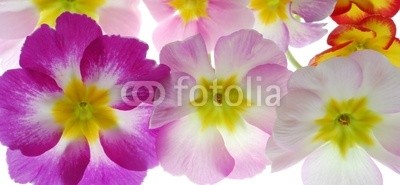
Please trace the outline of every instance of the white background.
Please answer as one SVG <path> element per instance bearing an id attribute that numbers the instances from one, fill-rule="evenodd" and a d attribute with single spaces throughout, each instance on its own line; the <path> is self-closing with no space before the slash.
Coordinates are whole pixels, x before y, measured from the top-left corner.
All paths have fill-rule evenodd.
<path id="1" fill-rule="evenodd" d="M 300 163 L 288 169 L 274 173 L 270 173 L 270 167 L 268 167 L 260 174 L 252 178 L 241 180 L 235 180 L 227 179 L 217 183 L 220 185 L 233 185 L 246 184 L 263 185 L 267 184 L 272 185 L 302 185 L 301 176 L 301 171 L 302 161 Z M 139 39 L 144 41 L 149 44 L 150 48 L 148 54 L 148 58 L 158 61 L 158 54 L 153 45 L 152 44 L 152 32 L 157 24 L 151 16 L 145 5 L 141 2 L 139 6 L 142 16 L 142 25 Z M 179 177 L 173 176 L 164 171 L 161 167 L 157 167 L 148 171 L 148 174 L 143 183 L 147 185 L 172 184 L 193 184 L 185 177 L 181 176 Z M 303 66 L 307 65 L 309 60 L 315 55 L 328 48 L 326 41 L 326 35 L 324 38 L 313 44 L 301 49 L 291 49 L 294 55 Z M 6 159 L 6 147 L 0 145 L 0 185 L 5 185 L 16 184 L 10 178 L 8 174 Z M 400 184 L 400 175 L 392 171 L 388 168 L 378 163 L 379 166 L 383 175 L 384 185 L 396 185 Z M 322 22 L 328 22 L 327 28 L 330 32 L 336 25 L 332 20 L 328 19 Z M 400 13 L 394 19 L 397 25 L 400 25 Z M 293 66 L 289 66 L 289 69 L 293 70 Z M 400 33 L 397 33 L 397 37 L 399 37 Z"/>

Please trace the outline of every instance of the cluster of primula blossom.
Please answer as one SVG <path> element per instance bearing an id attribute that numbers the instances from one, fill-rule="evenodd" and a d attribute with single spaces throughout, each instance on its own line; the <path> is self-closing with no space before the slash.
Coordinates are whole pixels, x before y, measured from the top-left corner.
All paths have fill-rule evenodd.
<path id="1" fill-rule="evenodd" d="M 19 66 L 2 73 L 0 81 L 0 142 L 8 148 L 7 157 L 9 175 L 16 183 L 31 183 L 41 185 L 142 184 L 148 170 L 158 165 L 172 175 L 184 175 L 195 184 L 214 184 L 226 178 L 237 179 L 250 178 L 264 171 L 269 164 L 272 172 L 280 171 L 304 160 L 301 177 L 305 185 L 382 185 L 383 179 L 376 161 L 400 174 L 400 41 L 396 36 L 396 25 L 392 18 L 400 9 L 400 0 L 144 0 L 37 0 L 0 0 L 0 66 Z M 296 63 L 288 48 L 306 46 L 319 40 L 328 33 L 323 22 L 331 17 L 338 25 L 328 36 L 329 49 L 319 51 L 305 68 Z M 158 24 L 153 33 L 153 46 L 159 53 L 159 62 L 145 58 L 149 45 L 136 38 L 140 29 L 139 3 L 143 3 Z M 298 69 L 293 72 L 287 69 L 287 57 Z"/>

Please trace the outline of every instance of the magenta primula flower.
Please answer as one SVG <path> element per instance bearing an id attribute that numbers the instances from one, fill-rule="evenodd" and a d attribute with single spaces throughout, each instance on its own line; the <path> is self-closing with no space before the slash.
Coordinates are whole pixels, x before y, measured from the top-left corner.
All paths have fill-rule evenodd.
<path id="1" fill-rule="evenodd" d="M 8 66 L 18 62 L 19 52 L 26 36 L 30 35 L 32 32 L 42 24 L 47 24 L 54 27 L 58 16 L 67 11 L 87 15 L 97 21 L 106 34 L 120 34 L 126 36 L 135 36 L 139 33 L 140 23 L 140 15 L 137 7 L 140 0 L 0 0 L 0 59 L 3 59 L 3 66 Z"/>
<path id="2" fill-rule="evenodd" d="M 272 138 L 268 142 L 266 151 L 268 156 L 272 161 L 272 171 L 279 171 L 305 159 L 302 171 L 302 177 L 305 185 L 366 185 L 382 185 L 382 175 L 372 158 L 387 166 L 396 172 L 400 174 L 400 146 L 398 142 L 400 138 L 399 132 L 400 128 L 400 100 L 399 96 L 400 86 L 400 70 L 392 65 L 387 58 L 380 54 L 371 50 L 366 50 L 355 53 L 347 58 L 335 58 L 322 63 L 315 67 L 306 67 L 295 72 L 292 76 L 288 86 L 289 91 L 287 95 L 282 98 L 281 106 L 277 108 L 278 119 L 275 125 Z"/>
<path id="3" fill-rule="evenodd" d="M 159 81 L 170 73 L 166 66 L 156 66 L 155 61 L 145 60 L 147 45 L 135 39 L 122 38 L 117 36 L 103 36 L 100 27 L 92 20 L 85 16 L 66 13 L 58 17 L 55 31 L 47 25 L 42 26 L 27 38 L 22 50 L 20 65 L 22 69 L 8 70 L 0 79 L 0 96 L 4 98 L 0 103 L 0 141 L 9 148 L 7 155 L 10 175 L 17 183 L 55 184 L 138 184 L 142 182 L 147 170 L 157 164 L 154 134 L 148 130 L 148 122 L 153 107 L 142 104 L 134 107 L 122 101 L 120 90 L 127 81 Z"/>
<path id="4" fill-rule="evenodd" d="M 289 45 L 293 47 L 303 47 L 316 41 L 323 37 L 328 31 L 322 27 L 326 24 L 316 23 L 315 22 L 320 21 L 330 16 L 334 9 L 337 0 L 250 0 L 249 7 L 253 10 L 256 15 L 255 29 L 263 34 L 265 38 L 273 40 L 282 50 L 286 51 Z"/>
<path id="5" fill-rule="evenodd" d="M 205 42 L 199 34 L 182 42 L 177 42 L 166 45 L 162 50 L 160 56 L 160 62 L 171 67 L 172 76 L 165 84 L 165 92 L 159 95 L 165 99 L 162 103 L 156 106 L 150 122 L 150 128 L 158 128 L 158 135 L 156 141 L 157 153 L 162 167 L 168 172 L 174 175 L 187 175 L 193 182 L 203 184 L 216 182 L 226 177 L 233 178 L 244 178 L 253 176 L 261 172 L 268 163 L 265 153 L 265 146 L 270 134 L 275 117 L 275 108 L 279 102 L 280 95 L 286 93 L 286 83 L 291 73 L 286 67 L 286 59 L 284 54 L 272 41 L 263 39 L 261 34 L 250 30 L 242 30 L 218 39 L 215 50 L 215 69 L 211 66 L 211 62 L 206 49 Z"/>
<path id="6" fill-rule="evenodd" d="M 157 49 L 159 50 L 167 44 L 176 41 L 180 41 L 197 34 L 201 34 L 205 41 L 208 51 L 213 50 L 216 42 L 219 37 L 230 34 L 241 29 L 252 28 L 254 23 L 254 17 L 251 10 L 246 7 L 248 0 L 144 0 L 145 3 L 153 16 L 159 24 L 153 34 L 153 41 Z"/>

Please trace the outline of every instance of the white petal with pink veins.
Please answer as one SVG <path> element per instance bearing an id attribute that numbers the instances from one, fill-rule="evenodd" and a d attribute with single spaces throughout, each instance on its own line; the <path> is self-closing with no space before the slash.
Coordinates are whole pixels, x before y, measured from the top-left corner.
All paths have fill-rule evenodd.
<path id="1" fill-rule="evenodd" d="M 362 148 L 356 147 L 349 150 L 344 159 L 343 157 L 335 146 L 331 144 L 326 144 L 311 154 L 304 163 L 302 173 L 303 181 L 305 185 L 318 185 L 322 184 L 327 185 L 367 185 L 382 185 L 382 176 L 377 166 L 367 153 Z"/>

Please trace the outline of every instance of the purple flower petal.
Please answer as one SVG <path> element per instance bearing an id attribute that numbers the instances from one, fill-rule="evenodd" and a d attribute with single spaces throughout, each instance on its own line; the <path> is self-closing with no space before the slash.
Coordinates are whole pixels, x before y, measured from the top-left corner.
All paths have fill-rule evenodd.
<path id="1" fill-rule="evenodd" d="M 320 21 L 331 15 L 337 2 L 336 0 L 293 0 L 291 7 L 291 10 L 295 13 L 301 16 L 305 21 L 309 22 Z"/>
<path id="2" fill-rule="evenodd" d="M 90 154 L 89 147 L 86 140 L 76 140 L 66 145 L 60 142 L 56 147 L 40 156 L 30 157 L 24 155 L 18 151 L 8 150 L 7 155 L 7 161 L 9 165 L 9 172 L 11 177 L 18 183 L 27 183 L 31 182 L 39 185 L 54 184 L 76 184 L 81 180 L 90 159 Z"/>
<path id="3" fill-rule="evenodd" d="M 20 64 L 23 68 L 29 69 L 44 73 L 52 77 L 62 86 L 66 84 L 72 75 L 79 75 L 79 65 L 85 48 L 96 38 L 102 35 L 101 29 L 94 20 L 89 19 L 87 16 L 68 13 L 64 13 L 57 19 L 56 30 L 54 30 L 45 24 L 28 37 L 22 49 Z"/>
<path id="4" fill-rule="evenodd" d="M 145 59 L 148 45 L 135 39 L 123 38 L 116 36 L 102 36 L 91 43 L 85 51 L 80 67 L 83 80 L 86 82 L 99 84 L 103 86 L 103 88 L 110 89 L 116 88 L 116 85 L 121 86 L 130 81 L 160 81 L 169 75 L 169 68 L 164 65 L 158 65 L 153 61 Z M 111 103 L 117 108 L 125 110 L 133 108 L 133 107 L 127 105 L 121 101 L 121 94 L 120 91 L 117 97 L 118 99 Z"/>
<path id="5" fill-rule="evenodd" d="M 0 103 L 0 141 L 12 149 L 20 149 L 24 155 L 40 155 L 56 145 L 60 138 L 62 133 L 62 128 L 51 120 L 51 106 L 54 101 L 54 96 L 58 94 L 61 90 L 56 84 L 54 80 L 47 76 L 36 72 L 18 69 L 20 70 L 15 70 L 7 71 L 4 75 L 0 77 L 0 96 L 4 97 Z"/>
<path id="6" fill-rule="evenodd" d="M 161 50 L 160 55 L 160 63 L 166 65 L 170 67 L 172 72 L 183 72 L 188 74 L 192 76 L 196 79 L 206 76 L 210 78 L 214 76 L 214 69 L 212 68 L 210 59 L 208 55 L 204 39 L 198 34 L 187 39 L 183 41 L 178 41 L 167 45 Z"/>
<path id="7" fill-rule="evenodd" d="M 131 170 L 140 171 L 144 171 L 155 166 L 158 162 L 156 157 L 155 148 L 155 139 L 153 133 L 148 129 L 149 118 L 152 111 L 152 107 L 145 107 L 141 106 L 129 111 L 118 111 L 120 121 L 118 124 L 119 128 L 112 130 L 100 132 L 100 141 L 107 156 L 113 161 L 122 167 Z"/>
<path id="8" fill-rule="evenodd" d="M 222 37 L 219 39 L 215 48 L 215 69 L 217 77 L 224 77 L 232 75 L 238 75 L 240 78 L 247 74 L 251 69 L 260 65 L 269 64 L 275 64 L 280 65 L 286 67 L 287 64 L 285 55 L 278 47 L 275 43 L 270 40 L 264 39 L 261 34 L 253 30 L 240 30 L 230 35 Z"/>
<path id="9" fill-rule="evenodd" d="M 146 171 L 132 171 L 124 168 L 115 163 L 108 158 L 101 147 L 100 143 L 99 145 L 91 145 L 90 148 L 92 152 L 91 160 L 84 174 L 82 179 L 79 183 L 79 185 L 91 185 L 95 184 L 102 185 L 114 185 L 125 184 L 138 185 L 142 183 L 146 175 Z"/>

